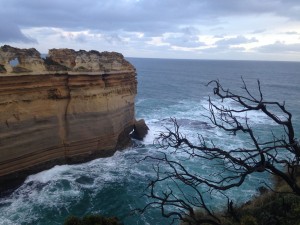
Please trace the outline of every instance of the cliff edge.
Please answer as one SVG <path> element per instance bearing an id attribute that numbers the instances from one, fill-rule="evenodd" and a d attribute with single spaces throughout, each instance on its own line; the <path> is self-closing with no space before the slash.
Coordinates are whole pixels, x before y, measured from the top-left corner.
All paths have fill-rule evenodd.
<path id="1" fill-rule="evenodd" d="M 112 52 L 82 51 L 75 51 L 71 49 L 50 49 L 47 58 L 42 59 L 39 52 L 34 49 L 20 49 L 5 45 L 0 48 L 0 194 L 11 187 L 24 180 L 28 174 L 52 167 L 54 165 L 59 164 L 83 162 L 93 158 L 112 155 L 118 149 L 126 147 L 130 142 L 129 134 L 132 130 L 135 122 L 134 101 L 137 90 L 137 85 L 135 69 L 121 54 Z"/>

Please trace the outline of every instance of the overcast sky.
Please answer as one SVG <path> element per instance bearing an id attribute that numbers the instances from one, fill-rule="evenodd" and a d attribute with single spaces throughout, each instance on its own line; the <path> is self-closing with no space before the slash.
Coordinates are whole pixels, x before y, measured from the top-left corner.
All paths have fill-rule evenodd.
<path id="1" fill-rule="evenodd" d="M 128 57 L 182 58 L 205 59 L 285 60 L 300 61 L 300 0 L 0 0 L 0 45 L 8 44 L 16 47 L 27 48 L 34 47 L 42 53 L 47 53 L 50 48 L 67 48 L 104 51 L 117 51 Z"/>

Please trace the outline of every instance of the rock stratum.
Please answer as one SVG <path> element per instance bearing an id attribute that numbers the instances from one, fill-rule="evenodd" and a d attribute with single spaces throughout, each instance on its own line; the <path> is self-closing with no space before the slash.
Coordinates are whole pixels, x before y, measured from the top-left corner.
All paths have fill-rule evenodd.
<path id="1" fill-rule="evenodd" d="M 58 164 L 74 163 L 83 162 L 93 158 L 112 155 L 118 149 L 126 147 L 130 142 L 129 134 L 133 129 L 135 123 L 134 100 L 137 90 L 137 85 L 135 68 L 120 54 L 115 52 L 77 51 L 70 49 L 50 49 L 47 58 L 42 59 L 40 53 L 34 49 L 20 49 L 5 45 L 0 48 L 0 193 L 15 185 L 31 173 L 46 169 Z"/>

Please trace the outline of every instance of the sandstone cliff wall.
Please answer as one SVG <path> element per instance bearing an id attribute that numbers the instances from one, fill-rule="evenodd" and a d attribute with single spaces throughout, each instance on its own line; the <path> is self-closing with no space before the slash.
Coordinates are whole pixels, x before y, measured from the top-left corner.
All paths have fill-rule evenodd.
<path id="1" fill-rule="evenodd" d="M 125 60 L 121 54 L 115 53 L 101 53 L 94 51 L 89 52 L 66 49 L 54 49 L 49 51 L 49 58 L 42 60 L 36 50 L 15 49 L 9 46 L 3 46 L 0 50 L 0 101 L 0 191 L 6 189 L 15 181 L 22 178 L 29 173 L 50 167 L 56 164 L 80 162 L 99 156 L 112 155 L 116 149 L 126 146 L 130 141 L 129 134 L 132 130 L 135 121 L 134 116 L 134 100 L 136 93 L 136 76 L 134 67 Z M 13 66 L 9 63 L 14 58 L 18 59 L 18 65 Z"/>

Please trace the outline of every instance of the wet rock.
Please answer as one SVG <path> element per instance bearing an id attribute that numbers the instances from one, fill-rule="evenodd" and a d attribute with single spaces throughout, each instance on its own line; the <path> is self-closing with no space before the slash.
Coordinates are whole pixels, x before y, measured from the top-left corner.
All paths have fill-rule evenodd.
<path id="1" fill-rule="evenodd" d="M 147 134 L 149 129 L 144 120 L 145 119 L 141 119 L 137 121 L 136 121 L 134 125 L 134 130 L 131 134 L 131 137 L 138 140 L 143 140 L 144 138 Z"/>

